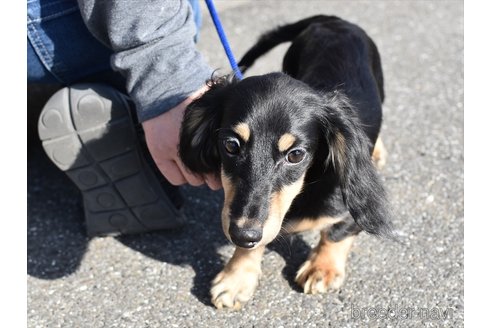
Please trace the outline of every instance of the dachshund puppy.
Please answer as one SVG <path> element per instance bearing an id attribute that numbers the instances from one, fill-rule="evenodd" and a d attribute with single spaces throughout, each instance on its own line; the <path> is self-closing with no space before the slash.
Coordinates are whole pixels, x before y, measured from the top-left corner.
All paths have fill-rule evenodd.
<path id="1" fill-rule="evenodd" d="M 245 78 L 241 81 L 218 78 L 209 82 L 210 90 L 190 105 L 185 112 L 180 139 L 180 155 L 185 165 L 193 172 L 220 174 L 224 190 L 224 203 L 222 213 L 222 226 L 227 239 L 237 246 L 230 261 L 214 280 L 211 291 L 212 301 L 217 308 L 228 307 L 238 308 L 252 297 L 261 273 L 261 260 L 266 245 L 274 240 L 280 233 L 291 233 L 314 229 L 321 230 L 320 242 L 299 270 L 295 280 L 306 293 L 321 293 L 341 287 L 345 277 L 345 265 L 354 237 L 363 230 L 373 235 L 394 238 L 385 192 L 371 157 L 379 132 L 382 118 L 383 78 L 377 47 L 361 28 L 336 17 L 316 16 L 277 29 L 264 35 L 254 47 L 247 52 L 239 64 L 246 69 L 260 56 L 282 42 L 293 41 L 283 61 L 283 72 Z M 384 161 L 384 151 L 381 145 L 375 153 L 378 161 Z"/>

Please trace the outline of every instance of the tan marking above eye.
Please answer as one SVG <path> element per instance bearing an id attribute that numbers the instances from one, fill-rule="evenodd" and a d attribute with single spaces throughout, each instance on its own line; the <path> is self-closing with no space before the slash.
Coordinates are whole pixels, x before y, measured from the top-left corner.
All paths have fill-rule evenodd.
<path id="1" fill-rule="evenodd" d="M 278 148 L 280 152 L 283 152 L 287 150 L 295 143 L 296 139 L 293 135 L 289 133 L 284 133 L 280 138 L 278 142 Z"/>
<path id="2" fill-rule="evenodd" d="M 246 123 L 243 122 L 238 124 L 233 127 L 233 131 L 239 135 L 243 140 L 245 142 L 247 142 L 249 140 L 251 131 L 247 123 Z"/>

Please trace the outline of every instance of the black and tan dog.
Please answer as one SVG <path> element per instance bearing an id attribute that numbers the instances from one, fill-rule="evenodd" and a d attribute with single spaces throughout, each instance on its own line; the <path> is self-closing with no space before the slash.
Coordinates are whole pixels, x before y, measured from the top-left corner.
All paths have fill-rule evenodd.
<path id="1" fill-rule="evenodd" d="M 244 56 L 239 65 L 247 69 L 260 56 L 282 42 L 293 41 L 282 63 L 284 72 L 246 78 L 241 81 L 220 78 L 210 81 L 210 90 L 188 107 L 181 130 L 180 155 L 186 166 L 192 171 L 200 173 L 220 172 L 225 196 L 222 217 L 223 230 L 227 238 L 237 246 L 232 258 L 215 279 L 211 290 L 212 302 L 217 307 L 237 307 L 251 298 L 261 275 L 261 261 L 265 246 L 282 233 L 290 233 L 313 229 L 321 229 L 321 241 L 298 272 L 296 280 L 306 293 L 320 293 L 339 288 L 344 281 L 346 261 L 355 236 L 363 230 L 377 236 L 393 237 L 385 193 L 371 156 L 380 164 L 384 163 L 385 151 L 378 139 L 382 119 L 383 77 L 378 51 L 374 43 L 361 28 L 336 17 L 316 16 L 277 29 L 262 36 L 258 43 Z"/>

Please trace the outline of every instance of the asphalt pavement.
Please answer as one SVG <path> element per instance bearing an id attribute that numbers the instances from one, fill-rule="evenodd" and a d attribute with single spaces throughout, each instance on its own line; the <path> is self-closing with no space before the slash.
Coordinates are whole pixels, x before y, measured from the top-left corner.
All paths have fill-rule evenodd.
<path id="1" fill-rule="evenodd" d="M 362 26 L 374 40 L 380 50 L 385 77 L 386 98 L 382 136 L 389 153 L 388 163 L 381 173 L 395 214 L 394 222 L 404 239 L 404 245 L 380 240 L 362 233 L 357 239 L 349 259 L 347 281 L 340 291 L 323 295 L 304 295 L 293 282 L 296 271 L 317 241 L 317 234 L 311 232 L 280 240 L 269 247 L 263 259 L 263 275 L 253 299 L 239 312 L 214 309 L 209 300 L 210 282 L 231 255 L 233 248 L 223 236 L 220 225 L 221 193 L 202 188 L 185 187 L 189 224 L 181 230 L 156 232 L 139 235 L 88 239 L 84 233 L 82 199 L 72 182 L 49 161 L 35 137 L 30 138 L 28 150 L 28 252 L 27 256 L 28 308 L 28 327 L 375 327 L 463 327 L 464 266 L 463 109 L 463 1 L 215 1 L 234 53 L 239 57 L 252 45 L 261 33 L 279 25 L 317 14 L 335 15 Z M 228 64 L 207 12 L 206 11 L 198 45 L 213 67 L 228 73 Z M 248 75 L 278 71 L 287 45 L 282 45 L 258 61 Z M 32 113 L 39 111 L 44 96 L 31 91 L 28 110 Z"/>

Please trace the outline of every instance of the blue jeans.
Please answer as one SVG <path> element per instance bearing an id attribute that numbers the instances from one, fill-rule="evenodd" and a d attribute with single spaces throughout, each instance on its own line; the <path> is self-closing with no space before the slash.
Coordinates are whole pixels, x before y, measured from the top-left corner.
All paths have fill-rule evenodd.
<path id="1" fill-rule="evenodd" d="M 29 83 L 48 83 L 68 85 L 81 81 L 93 80 L 93 82 L 103 82 L 114 84 L 121 89 L 124 84 L 123 77 L 112 71 L 110 64 L 110 58 L 112 51 L 95 39 L 85 26 L 78 7 L 77 0 L 27 0 L 27 79 Z M 189 0 L 194 12 L 195 20 L 198 31 L 201 25 L 201 18 L 198 0 Z"/>

